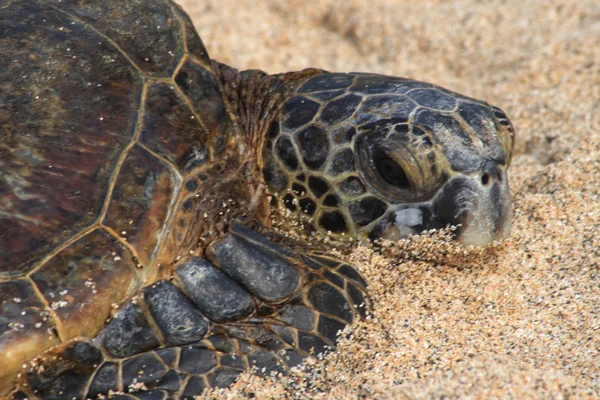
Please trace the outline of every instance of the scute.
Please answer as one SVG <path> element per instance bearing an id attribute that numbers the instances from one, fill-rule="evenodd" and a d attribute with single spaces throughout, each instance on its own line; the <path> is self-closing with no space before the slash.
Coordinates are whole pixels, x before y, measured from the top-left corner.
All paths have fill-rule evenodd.
<path id="1" fill-rule="evenodd" d="M 21 290 L 15 297 L 23 301 L 0 309 L 0 396 L 11 388 L 21 365 L 51 346 L 77 335 L 93 337 L 104 325 L 113 303 L 119 304 L 161 276 L 162 270 L 156 266 L 160 257 L 171 257 L 174 252 L 166 247 L 178 194 L 181 190 L 186 169 L 214 159 L 222 151 L 232 128 L 207 52 L 187 16 L 174 3 L 164 0 L 129 0 L 110 2 L 78 0 L 13 0 L 0 7 L 0 131 L 0 262 L 0 284 Z M 11 329 L 23 324 L 23 330 Z"/>
<path id="2" fill-rule="evenodd" d="M 186 96 L 189 100 L 190 104 L 195 112 L 201 119 L 205 128 L 210 132 L 218 131 L 226 124 L 228 119 L 224 103 L 223 103 L 216 78 L 212 72 L 199 62 L 190 59 L 186 59 L 174 78 L 179 88 Z M 212 147 L 216 147 L 218 154 L 224 149 L 218 144 L 214 142 Z M 222 136 L 216 136 L 215 139 L 222 139 Z"/>
<path id="3" fill-rule="evenodd" d="M 177 63 L 184 51 L 182 28 L 175 29 L 173 22 L 175 14 L 167 2 L 160 0 L 122 0 L 117 2 L 107 1 L 61 0 L 54 0 L 47 2 L 65 13 L 72 15 L 76 23 L 84 22 L 92 26 L 99 32 L 117 44 L 139 69 L 153 76 L 170 76 L 173 72 Z"/>
<path id="4" fill-rule="evenodd" d="M 98 218 L 108 189 L 110 177 L 118 162 L 119 156 L 134 135 L 137 110 L 140 102 L 142 82 L 136 70 L 119 52 L 92 29 L 47 6 L 34 1 L 20 1 L 0 9 L 4 37 L 11 38 L 3 43 L 4 55 L 0 57 L 0 125 L 3 133 L 0 137 L 0 191 L 0 226 L 8 228 L 0 238 L 0 277 L 19 275 L 29 270 L 50 251 Z"/>
<path id="5" fill-rule="evenodd" d="M 31 277 L 40 292 L 50 304 L 60 324 L 59 333 L 64 340 L 77 336 L 87 336 L 96 334 L 103 325 L 110 312 L 110 304 L 122 301 L 135 280 L 134 271 L 135 265 L 130 254 L 119 243 L 115 243 L 110 235 L 101 230 L 96 230 L 78 240 L 66 248 L 33 273 Z"/>

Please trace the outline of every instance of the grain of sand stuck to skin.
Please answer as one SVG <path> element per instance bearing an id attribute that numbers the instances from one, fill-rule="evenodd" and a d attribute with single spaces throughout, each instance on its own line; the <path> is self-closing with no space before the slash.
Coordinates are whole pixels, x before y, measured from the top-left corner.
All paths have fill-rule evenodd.
<path id="1" fill-rule="evenodd" d="M 241 69 L 258 68 L 272 73 L 314 66 L 336 71 L 368 71 L 430 81 L 502 107 L 513 120 L 518 137 L 510 178 L 514 202 L 513 236 L 506 242 L 486 249 L 467 249 L 444 240 L 441 234 L 409 240 L 383 247 L 379 252 L 360 247 L 351 256 L 369 282 L 372 306 L 370 318 L 351 327 L 335 352 L 290 377 L 273 381 L 245 373 L 232 389 L 205 395 L 211 398 L 442 398 L 566 398 L 600 398 L 600 119 L 600 4 L 597 0 L 544 2 L 509 0 L 500 2 L 424 0 L 420 2 L 375 0 L 325 1 L 301 0 L 179 0 L 194 21 L 212 57 Z"/>

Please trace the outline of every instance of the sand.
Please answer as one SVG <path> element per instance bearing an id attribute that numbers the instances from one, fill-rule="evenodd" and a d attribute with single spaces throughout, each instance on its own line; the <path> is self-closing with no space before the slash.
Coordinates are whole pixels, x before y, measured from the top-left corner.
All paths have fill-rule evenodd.
<path id="1" fill-rule="evenodd" d="M 336 71 L 361 71 L 382 73 L 429 81 L 502 107 L 516 126 L 518 139 L 510 176 L 515 215 L 511 239 L 486 250 L 475 250 L 427 237 L 398 243 L 377 254 L 367 249 L 357 249 L 352 257 L 370 283 L 373 305 L 370 319 L 355 325 L 336 351 L 290 378 L 273 381 L 246 374 L 232 389 L 209 395 L 219 398 L 312 398 L 335 399 L 376 398 L 600 398 L 600 3 L 596 0 L 570 1 L 503 0 L 414 1 L 356 0 L 334 1 L 292 0 L 180 0 L 193 19 L 212 57 L 241 69 L 258 68 L 272 73 L 314 66 Z"/>

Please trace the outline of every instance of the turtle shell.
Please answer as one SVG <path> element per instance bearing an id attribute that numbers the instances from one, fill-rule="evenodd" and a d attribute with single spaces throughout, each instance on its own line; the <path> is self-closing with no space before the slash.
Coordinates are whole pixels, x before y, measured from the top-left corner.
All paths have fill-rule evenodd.
<path id="1" fill-rule="evenodd" d="M 9 381 L 24 361 L 58 343 L 77 336 L 95 336 L 110 315 L 111 304 L 119 304 L 151 278 L 163 252 L 187 169 L 201 162 L 214 161 L 224 150 L 231 125 L 208 55 L 190 20 L 175 3 L 159 0 L 130 0 L 115 2 L 72 0 L 14 0 L 0 6 L 0 382 Z"/>

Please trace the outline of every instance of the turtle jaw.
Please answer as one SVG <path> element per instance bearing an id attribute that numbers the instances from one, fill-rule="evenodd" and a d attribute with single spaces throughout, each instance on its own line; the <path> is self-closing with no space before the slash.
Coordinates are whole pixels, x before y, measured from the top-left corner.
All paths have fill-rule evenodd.
<path id="1" fill-rule="evenodd" d="M 429 229 L 441 229 L 451 226 L 457 227 L 454 231 L 455 239 L 464 245 L 485 246 L 493 242 L 507 238 L 510 234 L 512 217 L 511 199 L 510 192 L 505 171 L 496 168 L 491 172 L 486 172 L 472 176 L 458 175 L 447 181 L 435 196 L 430 201 L 414 204 L 404 204 L 396 206 L 383 220 L 384 222 L 372 231 L 370 237 L 374 238 L 379 237 L 391 240 L 397 240 L 412 234 L 418 234 Z"/>

